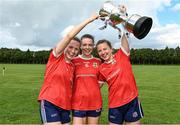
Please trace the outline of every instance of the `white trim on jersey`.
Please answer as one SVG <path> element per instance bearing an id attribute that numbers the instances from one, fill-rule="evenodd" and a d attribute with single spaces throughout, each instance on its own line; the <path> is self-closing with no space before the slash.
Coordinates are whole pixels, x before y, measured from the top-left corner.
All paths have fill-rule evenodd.
<path id="1" fill-rule="evenodd" d="M 79 74 L 81 75 L 76 75 L 76 79 L 78 77 L 86 77 L 90 76 L 97 77 L 96 75 L 92 74 Z"/>
<path id="2" fill-rule="evenodd" d="M 114 55 L 111 56 L 113 57 L 111 60 L 103 62 L 105 63 L 108 64 L 112 63 L 113 64 L 117 61 L 114 59 Z"/>
<path id="3" fill-rule="evenodd" d="M 129 53 L 127 52 L 126 51 L 123 47 L 124 46 L 119 47 L 121 48 L 122 52 L 128 56 L 130 55 L 130 51 Z"/>
<path id="4" fill-rule="evenodd" d="M 86 60 L 90 60 L 94 58 L 92 54 L 90 58 L 85 58 L 81 55 L 78 55 L 79 58 Z"/>
<path id="5" fill-rule="evenodd" d="M 98 81 L 99 84 L 105 84 L 105 81 Z"/>
<path id="6" fill-rule="evenodd" d="M 118 74 L 120 71 L 120 69 L 118 69 L 112 73 L 107 79 L 107 81 L 108 81 Z"/>

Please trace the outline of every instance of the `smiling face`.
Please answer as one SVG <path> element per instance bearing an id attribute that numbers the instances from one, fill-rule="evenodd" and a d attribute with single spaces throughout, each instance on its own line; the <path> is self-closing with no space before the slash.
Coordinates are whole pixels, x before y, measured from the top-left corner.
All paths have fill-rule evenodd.
<path id="1" fill-rule="evenodd" d="M 74 59 L 75 55 L 76 57 L 79 52 L 80 46 L 80 42 L 73 39 L 72 41 L 71 39 L 71 41 L 65 49 L 64 53 L 65 55 L 65 57 L 67 61 L 71 61 L 73 57 Z"/>
<path id="2" fill-rule="evenodd" d="M 89 38 L 83 38 L 81 41 L 81 47 L 82 55 L 85 57 L 91 57 L 91 52 L 92 54 L 94 43 L 93 45 L 93 40 Z"/>
<path id="3" fill-rule="evenodd" d="M 97 49 L 98 54 L 102 60 L 103 59 L 105 62 L 109 62 L 113 57 L 111 45 L 110 47 L 107 42 L 100 42 L 102 43 L 98 43 L 96 47 Z"/>

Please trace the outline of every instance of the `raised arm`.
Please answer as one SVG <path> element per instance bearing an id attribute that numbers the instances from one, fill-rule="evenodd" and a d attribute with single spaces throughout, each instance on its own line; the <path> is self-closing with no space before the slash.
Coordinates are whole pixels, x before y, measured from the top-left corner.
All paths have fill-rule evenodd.
<path id="1" fill-rule="evenodd" d="M 121 39 L 121 46 L 123 50 L 124 48 L 124 51 L 128 54 L 130 54 L 130 50 L 128 41 L 126 36 L 124 32 Z"/>
<path id="2" fill-rule="evenodd" d="M 96 14 L 93 14 L 91 17 L 85 20 L 81 23 L 73 28 L 63 39 L 59 41 L 55 48 L 54 53 L 55 51 L 56 56 L 58 56 L 63 52 L 66 47 L 75 36 L 88 24 L 95 20 L 100 16 Z"/>
<path id="3" fill-rule="evenodd" d="M 125 30 L 122 24 L 122 30 L 121 28 L 122 34 L 123 34 L 120 42 L 121 42 L 121 46 L 123 50 L 124 50 L 126 54 L 129 54 L 130 52 L 129 44 L 127 38 L 125 34 Z M 127 16 L 126 13 L 127 14 L 126 10 L 127 12 L 127 7 L 126 9 L 125 5 L 121 5 L 120 3 L 119 7 L 119 11 L 120 9 L 121 14 L 125 14 L 125 16 Z"/>

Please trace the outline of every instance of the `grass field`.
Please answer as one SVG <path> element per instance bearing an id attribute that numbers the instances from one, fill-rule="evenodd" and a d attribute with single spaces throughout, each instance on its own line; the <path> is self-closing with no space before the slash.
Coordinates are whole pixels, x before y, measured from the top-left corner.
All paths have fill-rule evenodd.
<path id="1" fill-rule="evenodd" d="M 0 64 L 0 72 L 1 70 L 0 77 L 0 124 L 40 124 L 39 109 L 37 99 L 38 94 L 43 80 L 43 76 L 45 68 L 45 65 L 22 65 L 4 64 Z M 142 120 L 142 124 L 180 124 L 180 66 L 144 65 L 134 65 L 133 68 L 135 76 L 139 90 L 139 96 L 142 103 L 143 108 L 145 116 Z M 103 106 L 103 111 L 101 117 L 100 124 L 107 124 L 107 85 L 102 88 L 103 101 L 104 99 Z M 4 66 L 6 67 L 5 76 L 2 75 L 2 70 Z"/>

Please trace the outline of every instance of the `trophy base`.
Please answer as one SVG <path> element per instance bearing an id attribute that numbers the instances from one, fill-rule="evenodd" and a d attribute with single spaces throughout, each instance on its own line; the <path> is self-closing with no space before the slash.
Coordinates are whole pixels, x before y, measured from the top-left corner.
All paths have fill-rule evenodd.
<path id="1" fill-rule="evenodd" d="M 139 39 L 143 39 L 149 32 L 152 26 L 152 21 L 153 23 L 152 18 L 146 17 L 145 16 L 140 18 L 139 18 L 135 24 L 133 29 L 133 33 L 135 37 Z"/>

